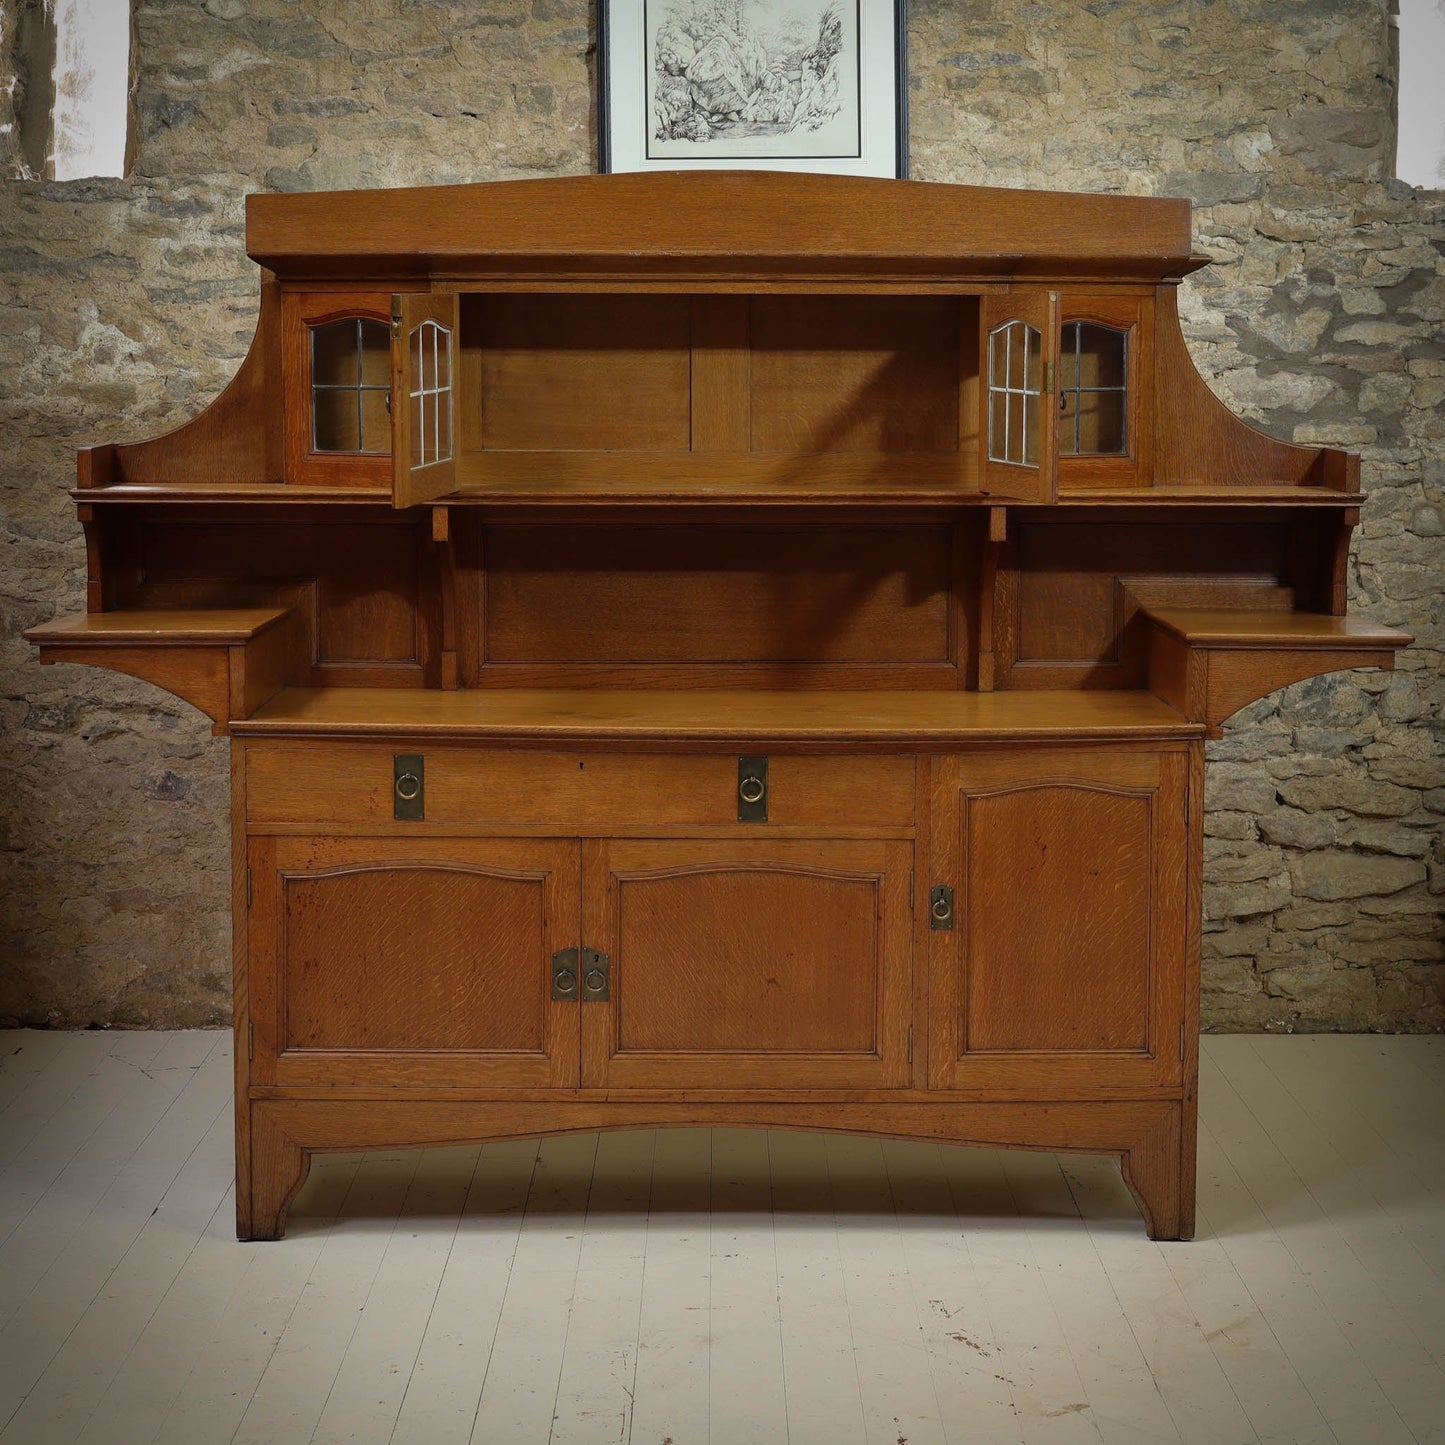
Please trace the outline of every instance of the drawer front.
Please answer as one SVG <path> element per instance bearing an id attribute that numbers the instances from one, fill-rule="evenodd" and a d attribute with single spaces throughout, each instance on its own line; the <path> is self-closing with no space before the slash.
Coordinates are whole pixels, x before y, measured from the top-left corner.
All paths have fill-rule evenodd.
<path id="1" fill-rule="evenodd" d="M 269 743 L 248 745 L 246 786 L 248 824 L 368 827 L 545 827 L 566 832 L 638 827 L 730 826 L 742 830 L 775 826 L 857 826 L 909 828 L 914 824 L 915 766 L 913 757 L 776 755 L 768 757 L 765 822 L 739 822 L 739 754 L 660 755 L 361 745 L 314 746 Z M 405 749 L 425 758 L 421 823 L 398 824 L 395 817 L 394 758 Z"/>

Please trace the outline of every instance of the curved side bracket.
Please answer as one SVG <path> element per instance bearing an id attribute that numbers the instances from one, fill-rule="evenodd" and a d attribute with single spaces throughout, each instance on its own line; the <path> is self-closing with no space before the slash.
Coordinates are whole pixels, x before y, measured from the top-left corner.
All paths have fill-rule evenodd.
<path id="1" fill-rule="evenodd" d="M 125 611 L 80 614 L 37 626 L 25 633 L 25 639 L 39 647 L 41 664 L 64 662 L 106 667 L 148 681 L 184 699 L 212 718 L 216 734 L 226 734 L 230 720 L 249 716 L 285 686 L 289 662 L 295 651 L 294 628 L 300 624 L 295 611 L 287 608 L 240 608 L 219 610 Z"/>
<path id="2" fill-rule="evenodd" d="M 263 271 L 256 331 L 247 354 L 228 383 L 204 411 L 159 437 L 128 443 L 111 443 L 80 449 L 77 459 L 77 480 L 81 490 L 121 484 L 244 483 L 280 483 L 283 475 L 280 382 L 281 371 L 280 288 L 274 276 Z"/>
<path id="3" fill-rule="evenodd" d="M 1341 450 L 1300 445 L 1281 441 L 1238 417 L 1211 389 L 1199 371 L 1185 343 L 1179 317 L 1175 287 L 1160 287 L 1155 316 L 1155 484 L 1169 488 L 1207 483 L 1217 486 L 1302 485 L 1321 487 L 1347 495 L 1358 495 L 1360 485 L 1359 457 Z"/>
<path id="4" fill-rule="evenodd" d="M 1193 721 L 1206 723 L 1211 737 L 1219 737 L 1223 721 L 1243 706 L 1286 685 L 1317 675 L 1354 667 L 1394 668 L 1395 652 L 1411 644 L 1412 636 L 1364 619 L 1298 612 L 1170 608 L 1144 611 L 1149 630 L 1149 687 L 1154 693 Z"/>

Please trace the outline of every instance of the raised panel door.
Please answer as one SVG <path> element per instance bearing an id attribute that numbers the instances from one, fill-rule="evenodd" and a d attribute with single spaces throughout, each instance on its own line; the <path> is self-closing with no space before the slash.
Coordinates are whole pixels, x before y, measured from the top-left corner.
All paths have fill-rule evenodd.
<path id="1" fill-rule="evenodd" d="M 585 1086 L 731 1089 L 902 1085 L 908 1081 L 908 1023 L 911 968 L 910 843 L 890 841 L 605 841 L 584 843 L 584 937 L 588 946 L 608 954 L 608 999 L 583 998 L 583 1082 Z"/>
<path id="2" fill-rule="evenodd" d="M 279 837 L 251 841 L 250 989 L 254 1035 L 253 1081 L 276 1084 L 549 1086 L 577 1082 L 578 1021 L 576 1000 L 552 1000 L 551 956 L 575 944 L 579 921 L 579 846 L 572 840 L 395 840 Z"/>
<path id="3" fill-rule="evenodd" d="M 1182 1072 L 1181 1024 L 1186 937 L 1186 754 L 1075 749 L 951 757 L 936 765 L 931 883 L 954 888 L 953 926 L 930 931 L 930 1078 L 935 1086 L 948 1088 L 1101 1089 L 1177 1084 Z"/>

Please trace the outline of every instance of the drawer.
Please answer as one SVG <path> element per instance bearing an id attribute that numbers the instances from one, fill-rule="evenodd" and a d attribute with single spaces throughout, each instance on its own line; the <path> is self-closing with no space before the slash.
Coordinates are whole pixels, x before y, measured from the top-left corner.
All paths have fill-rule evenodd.
<path id="1" fill-rule="evenodd" d="M 912 828 L 914 821 L 915 764 L 912 756 L 771 755 L 768 760 L 766 824 L 738 822 L 739 761 L 736 753 L 645 755 L 440 747 L 432 748 L 252 743 L 246 749 L 246 816 L 251 825 L 460 827 L 517 826 L 548 828 L 560 835 L 622 827 L 730 826 L 740 830 L 778 825 Z M 424 759 L 424 822 L 400 825 L 394 819 L 394 756 L 401 751 L 419 751 Z"/>

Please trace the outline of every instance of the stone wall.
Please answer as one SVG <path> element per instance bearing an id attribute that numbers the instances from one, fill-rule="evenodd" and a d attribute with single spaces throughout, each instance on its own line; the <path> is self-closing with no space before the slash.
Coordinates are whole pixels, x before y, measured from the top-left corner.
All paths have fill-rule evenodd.
<path id="1" fill-rule="evenodd" d="M 1418 635 L 1395 675 L 1358 672 L 1304 682 L 1241 713 L 1211 749 L 1203 1012 L 1208 1028 L 1437 1029 L 1445 1025 L 1445 978 L 1439 934 L 1445 775 L 1440 746 L 1445 360 L 1445 199 L 1389 180 L 1392 100 L 1385 0 L 912 0 L 912 173 L 923 179 L 1186 195 L 1196 200 L 1197 246 L 1217 263 L 1185 285 L 1186 330 L 1201 368 L 1234 408 L 1281 437 L 1360 449 L 1370 497 L 1352 561 L 1353 605 Z M 242 250 L 241 201 L 246 191 L 438 182 L 586 171 L 593 166 L 589 8 L 579 0 L 139 0 L 134 174 L 122 181 L 5 183 L 0 194 L 0 498 L 0 1023 L 214 1024 L 227 1018 L 226 747 L 187 706 L 141 683 L 92 669 L 35 666 L 20 629 L 82 604 L 83 553 L 68 494 L 77 443 L 151 435 L 196 412 L 233 372 L 253 329 L 256 277 Z"/>

